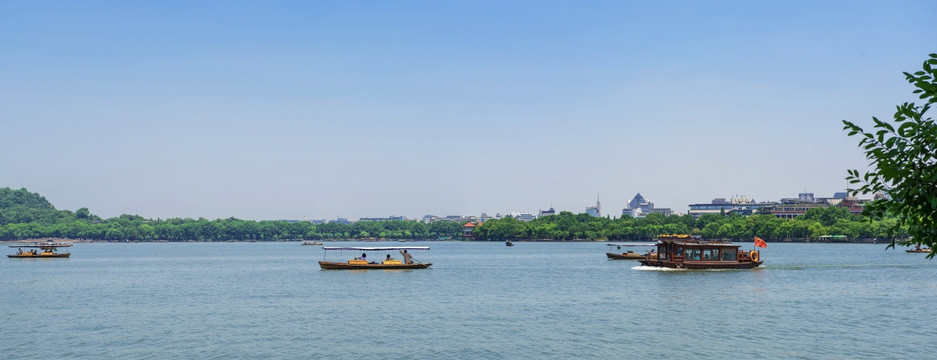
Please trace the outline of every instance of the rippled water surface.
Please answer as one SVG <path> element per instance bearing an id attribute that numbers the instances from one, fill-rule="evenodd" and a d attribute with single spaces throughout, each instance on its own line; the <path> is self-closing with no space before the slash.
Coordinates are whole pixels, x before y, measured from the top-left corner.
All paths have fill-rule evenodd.
<path id="1" fill-rule="evenodd" d="M 70 259 L 28 260 L 0 258 L 0 357 L 34 359 L 65 358 L 111 359 L 356 358 L 402 359 L 569 358 L 927 358 L 937 329 L 928 308 L 937 297 L 937 261 L 874 244 L 771 244 L 761 252 L 766 265 L 756 270 L 706 271 L 648 271 L 629 260 L 607 260 L 603 243 L 517 243 L 512 248 L 499 243 L 432 242 L 361 243 L 368 246 L 427 245 L 433 249 L 414 253 L 416 260 L 435 263 L 430 269 L 401 271 L 322 271 L 316 262 L 324 257 L 322 247 L 291 243 L 191 243 L 75 244 Z M 328 260 L 346 260 L 356 254 L 329 251 Z"/>

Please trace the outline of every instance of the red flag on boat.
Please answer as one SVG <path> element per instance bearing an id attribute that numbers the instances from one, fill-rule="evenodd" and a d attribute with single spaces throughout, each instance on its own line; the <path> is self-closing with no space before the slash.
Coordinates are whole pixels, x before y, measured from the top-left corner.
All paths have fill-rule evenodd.
<path id="1" fill-rule="evenodd" d="M 754 243 L 756 247 L 759 247 L 766 248 L 767 245 L 765 241 L 762 239 L 756 236 L 754 238 Z"/>

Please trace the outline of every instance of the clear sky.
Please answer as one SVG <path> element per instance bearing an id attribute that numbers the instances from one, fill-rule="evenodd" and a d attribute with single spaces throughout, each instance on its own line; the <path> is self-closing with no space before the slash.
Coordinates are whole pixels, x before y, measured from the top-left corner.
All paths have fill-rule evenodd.
<path id="1" fill-rule="evenodd" d="M 823 197 L 844 189 L 847 168 L 866 169 L 864 155 L 842 129 L 841 119 L 871 125 L 871 117 L 890 118 L 897 103 L 914 99 L 901 71 L 918 71 L 929 53 L 937 52 L 937 1 L 532 1 L 359 1 L 305 2 L 255 1 L 62 1 L 2 1 L 0 11 L 0 187 L 24 188 L 40 193 L 60 209 L 88 208 L 102 218 L 128 213 L 151 218 L 186 217 L 264 219 L 453 215 L 555 209 L 582 212 L 600 193 L 604 212 L 614 215 L 638 192 L 659 206 L 685 213 L 689 204 L 739 194 L 766 202 L 808 191 Z"/>

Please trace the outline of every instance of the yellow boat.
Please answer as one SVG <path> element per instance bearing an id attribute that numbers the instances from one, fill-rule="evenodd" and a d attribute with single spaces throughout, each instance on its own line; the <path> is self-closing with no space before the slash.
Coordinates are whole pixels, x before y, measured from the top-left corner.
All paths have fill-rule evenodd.
<path id="1" fill-rule="evenodd" d="M 433 263 L 423 263 L 413 260 L 411 256 L 408 264 L 398 259 L 386 258 L 382 261 L 368 261 L 366 254 L 369 251 L 404 251 L 408 253 L 413 250 L 429 250 L 429 247 L 322 247 L 327 252 L 333 250 L 363 251 L 362 256 L 343 262 L 319 261 L 320 268 L 328 270 L 356 270 L 379 269 L 421 269 L 428 268 Z"/>
<path id="2" fill-rule="evenodd" d="M 17 248 L 18 250 L 16 254 L 7 254 L 8 258 L 66 258 L 70 257 L 70 253 L 58 253 L 56 248 L 63 247 L 71 247 L 72 245 L 68 243 L 60 243 L 49 242 L 45 243 L 34 243 L 30 245 L 10 245 L 11 248 Z M 23 249 L 32 249 L 25 251 Z"/>

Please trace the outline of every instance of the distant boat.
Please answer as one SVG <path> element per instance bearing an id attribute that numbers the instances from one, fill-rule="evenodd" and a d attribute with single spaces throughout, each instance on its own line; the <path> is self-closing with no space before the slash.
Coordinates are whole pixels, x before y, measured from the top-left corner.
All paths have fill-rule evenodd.
<path id="1" fill-rule="evenodd" d="M 31 245 L 11 245 L 10 248 L 18 248 L 18 252 L 15 254 L 6 255 L 10 258 L 66 258 L 70 257 L 70 253 L 58 253 L 56 248 L 63 247 L 71 247 L 71 243 L 55 243 L 50 241 L 45 243 L 36 242 Z M 23 251 L 24 248 L 33 250 Z"/>
<path id="2" fill-rule="evenodd" d="M 657 255 L 650 251 L 646 254 L 638 253 L 632 250 L 627 250 L 627 251 L 619 253 L 606 252 L 607 258 L 611 259 L 620 260 L 636 260 L 645 259 L 649 255 Z M 608 246 L 616 246 L 620 251 L 622 246 L 628 247 L 641 246 L 654 246 L 654 244 L 625 244 L 609 243 Z"/>
<path id="3" fill-rule="evenodd" d="M 928 248 L 924 248 L 918 247 L 914 249 L 909 249 L 905 251 L 908 253 L 930 253 L 932 249 Z"/>
<path id="4" fill-rule="evenodd" d="M 300 245 L 309 246 L 319 246 L 323 245 L 323 243 L 313 242 L 304 242 Z"/>
<path id="5" fill-rule="evenodd" d="M 506 241 L 505 244 L 507 247 L 511 247 L 515 245 L 510 241 Z"/>

